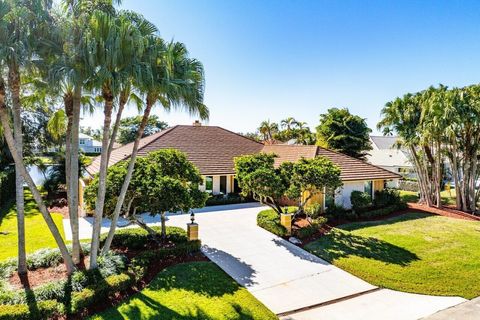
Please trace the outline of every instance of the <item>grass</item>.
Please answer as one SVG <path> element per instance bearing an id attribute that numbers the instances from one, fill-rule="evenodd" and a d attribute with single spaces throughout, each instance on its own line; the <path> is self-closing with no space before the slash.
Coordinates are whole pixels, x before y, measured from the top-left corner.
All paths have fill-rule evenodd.
<path id="1" fill-rule="evenodd" d="M 94 320 L 107 319 L 174 319 L 178 320 L 193 319 L 278 319 L 275 315 L 251 295 L 245 288 L 241 287 L 218 267 L 210 262 L 194 262 L 175 265 L 160 272 L 152 282 L 146 288 L 118 306 L 107 310 L 93 317 Z"/>
<path id="2" fill-rule="evenodd" d="M 334 229 L 330 234 L 322 237 L 306 246 L 307 250 L 343 269 L 377 286 L 403 291 L 425 294 L 453 296 L 459 296 L 470 299 L 480 295 L 480 247 L 480 223 L 476 222 L 418 213 L 408 213 L 401 216 L 382 221 L 347 224 Z"/>
<path id="3" fill-rule="evenodd" d="M 442 202 L 445 205 L 450 205 L 455 204 L 456 198 L 455 189 L 453 189 L 449 192 L 445 190 L 441 192 Z M 406 202 L 418 202 L 419 199 L 418 192 L 408 191 L 404 190 L 400 190 L 400 197 Z"/>
<path id="4" fill-rule="evenodd" d="M 25 190 L 25 219 L 26 241 L 26 252 L 31 253 L 42 248 L 52 248 L 56 247 L 55 241 L 37 207 L 30 191 Z M 11 205 L 0 209 L 0 261 L 9 258 L 18 256 L 18 248 L 17 215 L 15 207 L 12 203 Z M 64 235 L 62 219 L 62 215 L 53 213 L 52 217 L 60 231 L 63 237 Z"/>

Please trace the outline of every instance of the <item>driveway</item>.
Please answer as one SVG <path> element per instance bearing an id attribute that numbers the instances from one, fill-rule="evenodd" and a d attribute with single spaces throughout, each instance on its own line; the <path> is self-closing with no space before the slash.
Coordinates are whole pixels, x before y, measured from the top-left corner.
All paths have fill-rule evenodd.
<path id="1" fill-rule="evenodd" d="M 418 319 L 463 302 L 465 299 L 454 297 L 436 297 L 412 294 L 377 288 L 286 241 L 256 226 L 256 214 L 264 208 L 254 205 L 238 205 L 202 209 L 196 213 L 196 220 L 199 224 L 199 232 L 203 245 L 203 252 L 241 285 L 245 286 L 250 292 L 283 320 L 346 319 Z M 168 218 L 167 225 L 185 227 L 189 220 L 189 215 L 173 215 Z M 81 234 L 90 237 L 91 229 L 87 230 L 90 221 L 81 223 Z M 104 221 L 102 233 L 107 230 L 108 221 Z M 148 221 L 155 225 L 159 221 Z"/>

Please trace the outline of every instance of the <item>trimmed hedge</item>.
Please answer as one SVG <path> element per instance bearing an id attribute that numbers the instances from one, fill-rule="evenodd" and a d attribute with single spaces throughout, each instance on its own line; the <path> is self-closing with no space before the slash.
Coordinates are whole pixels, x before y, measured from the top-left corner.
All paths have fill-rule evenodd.
<path id="1" fill-rule="evenodd" d="M 121 248 L 127 248 L 137 250 L 143 249 L 152 241 L 151 237 L 145 229 L 139 228 L 128 228 L 116 231 L 112 241 L 112 247 Z M 187 234 L 185 230 L 179 227 L 175 227 L 167 226 L 166 230 L 167 232 L 167 239 L 175 243 L 183 243 L 188 242 Z M 108 234 L 102 234 L 100 240 L 102 246 L 106 239 Z M 161 227 L 153 226 L 151 228 L 160 234 L 161 232 Z"/>
<path id="2" fill-rule="evenodd" d="M 49 300 L 45 301 L 40 301 L 30 307 L 30 306 L 26 304 L 8 305 L 0 305 L 0 320 L 13 320 L 46 319 L 51 318 L 57 316 L 63 315 L 65 313 L 63 305 L 54 300 Z"/>
<path id="3" fill-rule="evenodd" d="M 351 204 L 354 211 L 359 211 L 364 210 L 372 206 L 372 199 L 370 195 L 367 193 L 356 190 L 351 192 L 350 199 Z"/>
<path id="4" fill-rule="evenodd" d="M 207 200 L 205 205 L 208 206 L 224 205 L 231 204 L 235 204 L 251 202 L 254 200 L 247 198 L 246 198 L 236 193 L 230 193 L 227 195 L 220 194 L 218 195 L 211 195 Z"/>
<path id="5" fill-rule="evenodd" d="M 264 210 L 258 213 L 257 218 L 257 225 L 262 228 L 268 231 L 281 237 L 287 236 L 287 229 L 281 225 L 280 221 L 280 217 L 274 210 L 270 209 L 268 210 Z"/>
<path id="6" fill-rule="evenodd" d="M 368 219 L 380 217 L 388 215 L 396 211 L 407 209 L 408 207 L 406 203 L 400 203 L 381 208 L 363 212 L 359 214 L 360 219 L 361 218 Z"/>

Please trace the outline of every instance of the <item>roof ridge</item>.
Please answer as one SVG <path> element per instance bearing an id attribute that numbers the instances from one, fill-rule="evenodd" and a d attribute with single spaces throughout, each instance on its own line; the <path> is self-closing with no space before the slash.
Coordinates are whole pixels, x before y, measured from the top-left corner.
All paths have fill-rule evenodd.
<path id="1" fill-rule="evenodd" d="M 215 127 L 221 129 L 225 131 L 236 135 L 240 137 L 251 141 L 256 143 L 260 145 L 264 145 L 264 144 L 257 141 L 248 137 L 244 136 L 240 134 L 224 128 L 219 126 L 208 126 L 211 127 Z"/>

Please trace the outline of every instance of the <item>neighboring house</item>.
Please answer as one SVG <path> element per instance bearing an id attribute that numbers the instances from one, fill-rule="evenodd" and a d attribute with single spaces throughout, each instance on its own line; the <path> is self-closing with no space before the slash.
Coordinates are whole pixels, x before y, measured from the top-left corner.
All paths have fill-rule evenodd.
<path id="1" fill-rule="evenodd" d="M 100 154 L 102 151 L 102 142 L 94 139 L 94 138 L 85 134 L 81 133 L 79 135 L 79 149 L 85 153 L 90 154 Z M 115 149 L 121 146 L 120 144 L 116 143 L 115 142 L 113 148 Z"/>
<path id="2" fill-rule="evenodd" d="M 387 181 L 399 179 L 399 175 L 357 159 L 316 146 L 306 145 L 265 145 L 220 127 L 214 126 L 204 126 L 196 123 L 192 126 L 178 125 L 141 139 L 138 155 L 143 156 L 150 152 L 162 149 L 176 149 L 185 153 L 190 161 L 197 166 L 204 180 L 201 190 L 214 194 L 226 194 L 240 191 L 235 177 L 234 158 L 238 156 L 263 152 L 276 154 L 275 164 L 278 165 L 285 161 L 297 161 L 303 157 L 308 158 L 323 156 L 329 159 L 341 168 L 341 176 L 344 186 L 333 195 L 325 197 L 321 195 L 314 199 L 325 207 L 334 202 L 345 207 L 350 208 L 350 195 L 353 190 L 366 191 L 373 195 L 374 191 L 383 189 Z M 134 143 L 129 143 L 113 151 L 110 158 L 109 166 L 130 157 Z M 87 169 L 89 179 L 99 172 L 100 164 L 100 157 L 96 157 Z"/>
<path id="3" fill-rule="evenodd" d="M 397 147 L 396 144 L 399 138 L 395 136 L 370 136 L 372 148 L 373 149 L 368 152 L 367 161 L 372 164 L 401 175 L 408 178 L 415 178 L 416 176 L 414 167 L 409 158 L 408 151 Z M 391 182 L 388 186 L 396 187 L 399 185 Z"/>

